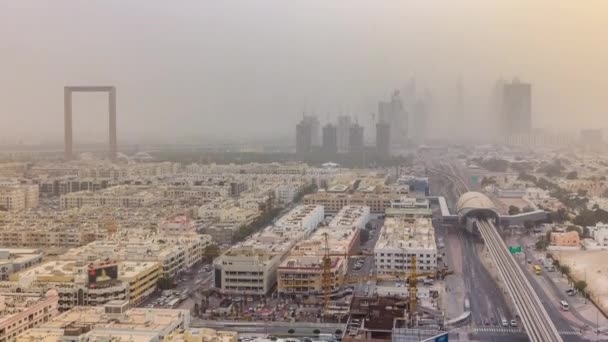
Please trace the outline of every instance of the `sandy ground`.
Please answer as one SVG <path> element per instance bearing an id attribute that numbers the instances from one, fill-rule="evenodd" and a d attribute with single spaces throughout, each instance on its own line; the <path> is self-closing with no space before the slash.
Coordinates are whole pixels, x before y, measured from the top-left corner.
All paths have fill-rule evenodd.
<path id="1" fill-rule="evenodd" d="M 591 298 L 600 306 L 605 313 L 608 312 L 608 251 L 553 251 L 552 254 L 559 259 L 560 263 L 570 266 L 571 272 L 571 277 L 576 280 L 586 280 Z"/>

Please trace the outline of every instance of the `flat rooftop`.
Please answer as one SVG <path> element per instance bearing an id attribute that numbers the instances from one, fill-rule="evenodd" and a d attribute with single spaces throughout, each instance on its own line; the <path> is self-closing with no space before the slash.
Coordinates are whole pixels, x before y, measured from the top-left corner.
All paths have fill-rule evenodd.
<path id="1" fill-rule="evenodd" d="M 390 217 L 385 219 L 384 225 L 381 230 L 380 235 L 375 247 L 377 249 L 405 248 L 436 249 L 435 234 L 431 220 L 426 218 L 419 218 L 411 219 L 400 217 Z"/>
<path id="2" fill-rule="evenodd" d="M 123 318 L 117 318 L 105 313 L 105 306 L 99 306 L 97 307 L 76 307 L 57 316 L 49 322 L 43 324 L 40 328 L 45 329 L 52 329 L 57 328 L 64 329 L 73 325 L 80 325 L 84 324 L 93 325 L 95 329 L 104 328 L 111 328 L 112 330 L 155 331 L 163 330 L 171 326 L 177 321 L 190 315 L 188 310 L 136 308 L 132 308 L 126 311 Z"/>
<path id="3" fill-rule="evenodd" d="M 47 300 L 47 297 L 34 293 L 15 293 L 17 292 L 4 293 L 0 292 L 0 325 L 7 321 L 36 304 Z"/>
<path id="4" fill-rule="evenodd" d="M 366 206 L 356 206 L 350 205 L 348 206 L 344 206 L 334 217 L 329 224 L 330 227 L 351 227 L 357 225 L 363 225 L 368 222 L 361 222 L 364 220 L 369 220 L 370 208 Z"/>

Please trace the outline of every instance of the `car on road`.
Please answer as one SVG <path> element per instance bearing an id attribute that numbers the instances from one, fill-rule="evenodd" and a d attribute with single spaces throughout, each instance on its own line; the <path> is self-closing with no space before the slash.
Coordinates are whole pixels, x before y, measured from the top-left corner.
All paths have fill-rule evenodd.
<path id="1" fill-rule="evenodd" d="M 575 296 L 576 294 L 575 290 L 571 288 L 565 291 L 568 296 Z"/>
<path id="2" fill-rule="evenodd" d="M 510 321 L 510 326 L 513 327 L 517 327 L 517 321 L 513 319 Z"/>

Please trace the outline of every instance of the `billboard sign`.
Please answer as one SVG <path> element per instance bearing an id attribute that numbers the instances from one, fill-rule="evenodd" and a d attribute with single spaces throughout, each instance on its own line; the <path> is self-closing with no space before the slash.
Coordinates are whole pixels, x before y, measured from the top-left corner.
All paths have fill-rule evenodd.
<path id="1" fill-rule="evenodd" d="M 90 265 L 88 271 L 88 282 L 90 289 L 110 281 L 118 279 L 118 265 L 115 263 L 106 263 L 108 264 Z"/>

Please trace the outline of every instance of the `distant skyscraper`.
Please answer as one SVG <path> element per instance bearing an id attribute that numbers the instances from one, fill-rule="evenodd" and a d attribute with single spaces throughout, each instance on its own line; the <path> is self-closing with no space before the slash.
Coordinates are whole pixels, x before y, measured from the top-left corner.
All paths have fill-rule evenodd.
<path id="1" fill-rule="evenodd" d="M 408 139 L 408 132 L 409 116 L 401 100 L 400 93 L 397 89 L 392 95 L 390 102 L 379 102 L 378 107 L 379 122 L 390 124 L 391 134 L 391 144 L 401 146 L 406 144 Z"/>
<path id="2" fill-rule="evenodd" d="M 349 139 L 351 123 L 351 118 L 348 116 L 339 116 L 337 123 L 337 138 L 338 152 L 344 153 L 349 151 Z"/>
<path id="3" fill-rule="evenodd" d="M 514 135 L 530 133 L 532 125 L 531 119 L 531 84 L 527 83 L 523 83 L 515 79 L 512 83 L 504 83 L 502 93 L 502 117 L 501 124 L 503 135 L 507 137 Z"/>
<path id="4" fill-rule="evenodd" d="M 491 133 L 498 138 L 502 136 L 504 132 L 504 128 L 505 123 L 503 117 L 502 111 L 503 95 L 503 90 L 505 82 L 503 79 L 499 79 L 495 84 L 492 93 L 491 101 L 490 106 L 491 117 L 489 121 L 491 125 L 492 129 Z"/>
<path id="5" fill-rule="evenodd" d="M 337 140 L 337 129 L 335 125 L 331 124 L 328 124 L 323 127 L 322 142 L 323 151 L 329 154 L 333 154 L 337 153 L 338 149 Z"/>
<path id="6" fill-rule="evenodd" d="M 378 155 L 386 157 L 390 155 L 390 124 L 383 122 L 378 122 L 376 125 L 376 148 Z"/>
<path id="7" fill-rule="evenodd" d="M 312 126 L 310 121 L 304 118 L 297 124 L 296 129 L 296 153 L 300 154 L 303 153 L 308 153 L 312 151 Z"/>
<path id="8" fill-rule="evenodd" d="M 428 105 L 427 101 L 423 100 L 417 100 L 414 105 L 412 123 L 413 128 L 411 132 L 412 139 L 418 141 L 418 142 L 423 141 L 427 138 L 428 122 Z"/>
<path id="9" fill-rule="evenodd" d="M 364 128 L 356 123 L 350 126 L 349 133 L 349 153 L 359 153 L 363 151 L 364 147 Z"/>
<path id="10" fill-rule="evenodd" d="M 320 125 L 320 123 L 316 115 L 304 115 L 304 120 L 310 123 L 311 127 L 311 138 L 312 146 L 321 146 Z"/>

